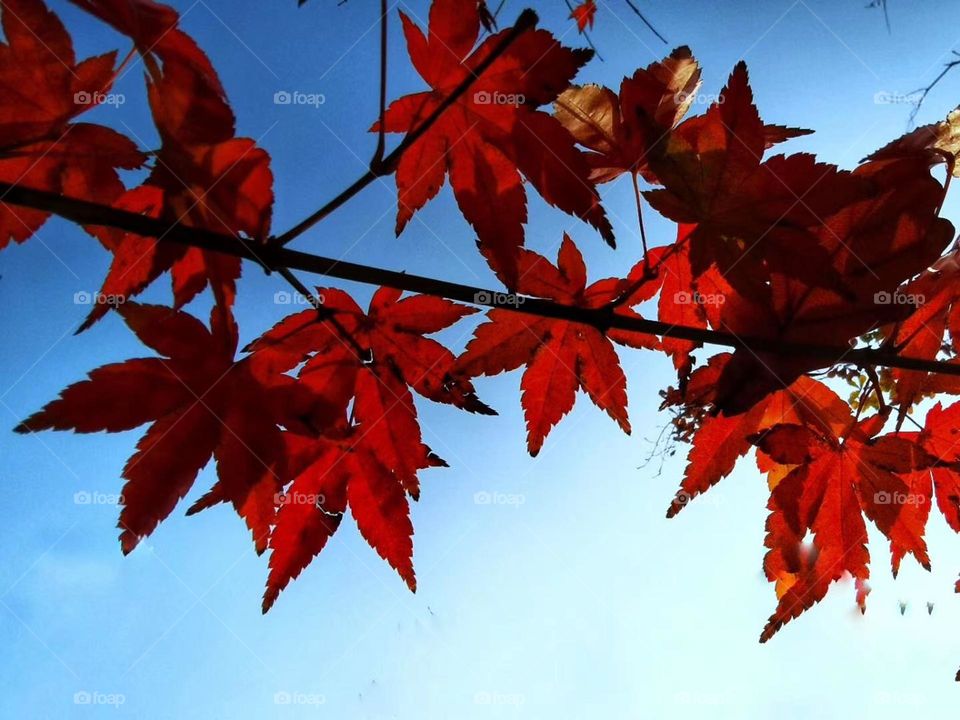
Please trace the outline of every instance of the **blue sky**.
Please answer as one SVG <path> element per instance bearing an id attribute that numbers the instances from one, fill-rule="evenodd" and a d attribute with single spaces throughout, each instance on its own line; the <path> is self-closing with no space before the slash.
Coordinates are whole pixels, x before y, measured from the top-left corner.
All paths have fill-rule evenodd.
<path id="1" fill-rule="evenodd" d="M 834 588 L 827 600 L 762 646 L 756 638 L 776 599 L 761 570 L 766 482 L 748 459 L 721 485 L 670 522 L 663 515 L 684 467 L 683 454 L 644 464 L 667 417 L 657 412 L 657 390 L 671 382 L 669 362 L 661 356 L 624 351 L 634 435 L 628 438 L 582 396 L 534 460 L 525 455 L 517 373 L 477 382 L 482 397 L 501 412 L 495 419 L 465 415 L 447 407 L 420 405 L 426 439 L 452 466 L 425 472 L 423 499 L 413 508 L 419 591 L 414 597 L 348 524 L 265 618 L 259 610 L 267 560 L 255 556 L 241 522 L 223 508 L 185 519 L 179 511 L 127 559 L 120 556 L 115 527 L 121 468 L 139 435 L 0 434 L 5 521 L 0 549 L 0 717 L 262 718 L 757 718 L 954 716 L 959 693 L 952 677 L 960 661 L 957 596 L 951 592 L 960 564 L 958 543 L 935 512 L 929 528 L 934 571 L 929 574 L 907 561 L 896 583 L 889 576 L 885 544 L 873 537 L 873 591 L 865 618 L 854 610 L 852 586 Z M 863 0 L 637 1 L 672 45 L 689 44 L 704 66 L 704 93 L 716 93 L 738 59 L 747 59 L 760 111 L 767 120 L 818 130 L 788 146 L 846 167 L 907 129 L 908 105 L 876 103 L 877 93 L 905 94 L 930 81 L 960 42 L 960 6 L 948 0 L 890 1 L 892 34 Z M 376 114 L 376 35 L 374 2 L 315 0 L 299 11 L 293 2 L 175 2 L 223 77 L 243 134 L 256 138 L 272 155 L 276 183 L 275 230 L 286 229 L 361 173 L 375 141 L 366 131 Z M 0 254 L 0 298 L 6 342 L 0 344 L 0 416 L 8 428 L 99 364 L 148 354 L 113 316 L 77 338 L 71 334 L 88 311 L 73 295 L 97 288 L 110 260 L 94 241 L 64 222 L 51 221 L 30 242 Z M 391 178 L 375 184 L 295 245 L 304 250 L 475 284 L 493 284 L 447 187 L 397 239 L 392 235 L 396 192 Z M 640 257 L 630 182 L 615 182 L 602 190 L 621 248 L 611 252 L 591 229 L 532 198 L 529 246 L 553 256 L 565 230 L 585 251 L 593 279 L 621 272 Z M 606 61 L 592 60 L 580 77 L 609 85 L 667 52 L 619 0 L 601 0 L 594 39 Z M 244 339 L 251 339 L 290 310 L 273 302 L 279 281 L 247 266 L 237 305 Z M 153 143 L 138 66 L 117 85 L 127 102 L 94 110 L 100 121 Z M 54 2 L 83 56 L 128 46 L 124 39 L 62 2 Z M 390 41 L 390 97 L 419 89 L 394 21 Z M 937 120 L 958 104 L 960 74 L 930 94 L 919 121 Z M 560 0 L 537 0 L 544 26 L 579 44 Z M 323 94 L 320 106 L 276 106 L 277 91 Z M 466 322 L 442 335 L 447 344 L 462 348 L 473 326 Z M 651 220 L 652 244 L 672 241 L 669 223 Z M 410 0 L 398 6 L 423 19 L 429 3 Z M 214 480 L 209 467 L 198 480 L 193 498 Z M 159 283 L 146 297 L 166 301 L 168 289 Z M 515 17 L 523 4 L 507 0 L 505 18 Z M 369 288 L 344 286 L 365 302 Z M 944 215 L 960 218 L 955 197 Z"/>

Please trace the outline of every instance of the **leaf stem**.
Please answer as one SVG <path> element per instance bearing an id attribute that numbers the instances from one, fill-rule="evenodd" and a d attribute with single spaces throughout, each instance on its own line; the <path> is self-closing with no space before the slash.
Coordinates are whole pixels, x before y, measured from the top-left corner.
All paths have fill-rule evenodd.
<path id="1" fill-rule="evenodd" d="M 291 286 L 295 290 L 307 300 L 317 312 L 320 317 L 331 324 L 357 355 L 362 360 L 369 356 L 369 351 L 361 346 L 336 317 L 334 312 L 323 306 L 322 300 L 311 291 L 289 268 L 283 267 L 277 271 Z"/>
<path id="2" fill-rule="evenodd" d="M 649 272 L 650 266 L 649 267 L 648 248 L 642 212 L 642 200 L 638 183 L 637 171 L 633 170 L 631 173 L 637 211 L 639 231 L 641 240 L 644 257 L 645 272 Z"/>
<path id="3" fill-rule="evenodd" d="M 380 70 L 379 93 L 379 118 L 377 145 L 370 167 L 377 167 L 382 163 L 385 149 L 385 131 L 384 122 L 386 106 L 387 72 L 387 57 L 388 15 L 387 0 L 381 0 L 380 10 L 381 14 L 380 23 Z"/>

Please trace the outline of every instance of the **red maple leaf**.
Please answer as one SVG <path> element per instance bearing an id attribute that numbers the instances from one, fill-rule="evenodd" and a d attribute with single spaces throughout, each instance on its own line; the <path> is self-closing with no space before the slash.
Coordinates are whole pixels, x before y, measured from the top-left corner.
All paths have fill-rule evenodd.
<path id="1" fill-rule="evenodd" d="M 349 388 L 359 381 L 355 376 L 364 371 L 390 383 L 399 382 L 428 399 L 484 414 L 492 412 L 477 397 L 469 380 L 455 368 L 456 356 L 438 342 L 425 336 L 441 331 L 478 310 L 439 297 L 415 295 L 401 299 L 402 291 L 382 286 L 374 294 L 365 313 L 345 291 L 332 288 L 317 288 L 322 304 L 321 311 L 310 309 L 288 316 L 248 346 L 261 360 L 288 371 L 306 360 L 299 372 L 302 381 L 317 385 L 318 389 L 347 386 L 343 397 L 350 398 Z M 333 377 L 347 382 L 329 383 Z"/>
<path id="2" fill-rule="evenodd" d="M 386 462 L 374 438 L 366 436 L 361 426 L 339 436 L 312 438 L 288 433 L 289 463 L 294 467 L 293 482 L 284 493 L 271 540 L 270 572 L 263 602 L 263 611 L 267 612 L 282 591 L 325 546 L 328 540 L 338 528 L 344 512 L 349 508 L 363 537 L 400 574 L 412 592 L 417 588 L 412 559 L 413 547 L 413 528 L 404 487 Z"/>
<path id="3" fill-rule="evenodd" d="M 586 0 L 572 9 L 569 17 L 575 20 L 579 31 L 582 33 L 588 28 L 593 28 L 597 8 L 595 0 Z"/>
<path id="4" fill-rule="evenodd" d="M 161 76 L 147 84 L 152 112 L 162 141 L 151 174 L 141 186 L 127 192 L 116 201 L 116 207 L 222 233 L 264 239 L 269 231 L 273 203 L 272 178 L 268 154 L 251 139 L 234 137 L 234 117 L 228 105 L 191 66 L 167 60 Z M 138 294 L 164 272 L 170 270 L 176 308 L 186 304 L 209 284 L 219 305 L 231 307 L 235 294 L 235 281 L 240 274 L 241 262 L 238 257 L 165 243 L 160 239 L 102 229 L 98 235 L 115 255 L 99 296 L 122 299 Z M 109 311 L 109 304 L 97 304 L 81 328 L 86 328 Z"/>
<path id="5" fill-rule="evenodd" d="M 458 363 L 458 368 L 472 376 L 492 375 L 526 366 L 521 383 L 521 400 L 527 425 L 527 444 L 530 455 L 537 455 L 550 431 L 573 407 L 577 391 L 581 389 L 628 434 L 626 382 L 612 340 L 635 347 L 656 348 L 657 340 L 649 335 L 615 331 L 605 334 L 596 328 L 568 321 L 546 319 L 501 309 L 488 311 L 487 321 L 478 327 Z M 571 239 L 565 235 L 559 251 L 557 267 L 533 251 L 520 250 L 518 288 L 525 294 L 553 300 L 566 305 L 594 308 L 606 307 L 620 298 L 631 285 L 628 281 L 610 278 L 587 285 L 586 269 L 581 254 Z M 620 314 L 633 315 L 631 311 L 621 307 Z M 642 299 L 635 296 L 627 305 Z"/>
<path id="6" fill-rule="evenodd" d="M 950 527 L 956 532 L 960 532 L 960 472 L 958 468 L 960 461 L 960 403 L 954 403 L 945 409 L 938 402 L 927 414 L 924 428 L 920 436 L 923 447 L 937 460 L 930 473 L 934 488 L 938 507 Z"/>
<path id="7" fill-rule="evenodd" d="M 806 132 L 764 124 L 754 104 L 745 63 L 739 63 L 718 98 L 703 115 L 691 118 L 661 136 L 647 154 L 652 177 L 665 187 L 643 193 L 655 210 L 677 222 L 698 225 L 690 240 L 690 260 L 694 276 L 699 276 L 714 263 L 733 287 L 745 286 L 771 269 L 789 272 L 813 284 L 837 286 L 837 277 L 810 268 L 829 267 L 829 258 L 819 246 L 814 231 L 825 218 L 856 199 L 860 185 L 830 165 L 817 163 L 811 155 L 776 156 L 763 162 L 764 151 L 774 142 Z"/>
<path id="8" fill-rule="evenodd" d="M 668 58 L 637 70 L 632 77 L 624 78 L 618 94 L 606 87 L 597 85 L 573 86 L 564 91 L 555 102 L 555 115 L 581 145 L 589 150 L 586 157 L 592 169 L 591 178 L 598 183 L 609 182 L 625 172 L 640 174 L 653 183 L 656 179 L 648 165 L 649 153 L 685 115 L 695 100 L 700 86 L 700 67 L 686 46 L 675 49 Z"/>
<path id="9" fill-rule="evenodd" d="M 908 317 L 886 329 L 886 336 L 899 353 L 912 358 L 936 360 L 943 351 L 948 328 L 951 348 L 957 348 L 960 343 L 960 286 L 960 267 L 955 249 L 939 260 L 914 280 L 895 292 L 888 294 L 889 301 L 911 311 Z M 926 395 L 935 392 L 958 393 L 958 380 L 954 377 L 892 368 L 889 372 L 892 382 L 892 399 L 900 408 L 900 423 L 913 406 Z"/>
<path id="10" fill-rule="evenodd" d="M 70 122 L 77 116 L 103 102 L 114 78 L 115 53 L 109 53 L 77 62 L 71 38 L 56 15 L 39 0 L 9 0 L 2 3 L 2 22 L 6 41 L 0 47 L 0 181 L 58 193 L 110 205 L 124 190 L 115 168 L 133 169 L 140 167 L 147 157 L 129 139 L 113 130 L 99 125 Z M 12 241 L 21 243 L 35 233 L 50 216 L 47 212 L 0 204 L 0 250 Z"/>
<path id="11" fill-rule="evenodd" d="M 597 85 L 573 86 L 559 96 L 555 105 L 555 114 L 581 145 L 588 149 L 587 159 L 592 168 L 591 178 L 598 182 L 607 182 L 626 172 L 642 175 L 649 183 L 662 184 L 650 163 L 657 155 L 689 152 L 682 138 L 689 140 L 699 133 L 713 136 L 698 143 L 703 153 L 716 153 L 730 149 L 718 141 L 719 121 L 735 124 L 738 114 L 745 113 L 750 120 L 743 131 L 732 125 L 728 130 L 732 134 L 744 131 L 744 138 L 755 135 L 761 142 L 754 150 L 758 153 L 786 140 L 807 134 L 811 131 L 761 123 L 754 107 L 750 118 L 751 99 L 749 93 L 739 92 L 732 98 L 733 86 L 727 89 L 705 116 L 692 119 L 677 131 L 682 137 L 675 139 L 671 137 L 678 124 L 700 96 L 701 68 L 688 47 L 682 45 L 664 59 L 636 71 L 633 76 L 624 78 L 617 93 L 606 87 Z M 718 106 L 733 100 L 741 103 L 741 107 L 723 115 Z M 745 69 L 741 77 L 745 84 Z"/>
<path id="12" fill-rule="evenodd" d="M 691 438 L 691 446 L 683 479 L 667 513 L 668 518 L 676 515 L 696 497 L 708 490 L 732 472 L 737 461 L 752 449 L 751 437 L 778 424 L 821 424 L 841 431 L 838 419 L 848 417 L 848 406 L 822 383 L 802 375 L 788 388 L 772 394 L 745 413 L 729 416 L 722 414 L 708 415 L 701 420 Z M 717 379 L 725 362 L 731 357 L 728 353 L 712 357 L 710 364 L 696 370 L 690 378 L 686 388 L 686 401 L 705 405 L 713 401 Z"/>
<path id="13" fill-rule="evenodd" d="M 265 549 L 275 510 L 275 496 L 283 486 L 277 465 L 284 449 L 278 424 L 293 425 L 297 404 L 292 395 L 293 378 L 267 372 L 249 360 L 236 361 L 237 329 L 230 313 L 216 306 L 211 314 L 211 330 L 188 313 L 159 306 L 125 303 L 117 309 L 141 341 L 163 357 L 133 359 L 95 369 L 88 378 L 65 389 L 58 398 L 18 425 L 17 432 L 31 432 L 46 429 L 119 432 L 152 422 L 124 469 L 123 510 L 120 515 L 121 547 L 126 554 L 155 529 L 189 491 L 197 475 L 212 456 L 216 459 L 221 498 L 231 502 L 250 528 L 258 551 Z"/>
<path id="14" fill-rule="evenodd" d="M 726 297 L 716 316 L 710 318 L 713 327 L 736 335 L 843 348 L 861 335 L 909 315 L 910 307 L 890 300 L 898 296 L 900 286 L 934 263 L 953 238 L 953 225 L 937 216 L 944 188 L 922 163 L 906 161 L 899 163 L 869 162 L 849 174 L 849 180 L 860 185 L 855 200 L 817 221 L 792 252 L 806 253 L 807 242 L 818 248 L 812 257 L 826 258 L 826 264 L 812 264 L 820 278 L 832 277 L 838 281 L 812 282 L 810 266 L 801 275 L 792 270 L 785 254 L 775 267 L 760 268 Z M 748 350 L 737 352 L 719 380 L 718 405 L 730 413 L 744 411 L 769 392 L 785 387 L 803 373 L 831 362 L 796 354 Z M 779 249 L 756 253 L 765 264 Z"/>
<path id="15" fill-rule="evenodd" d="M 776 425 L 751 439 L 771 462 L 773 488 L 770 501 L 764 567 L 768 578 L 778 583 L 779 604 L 763 632 L 761 642 L 770 638 L 779 628 L 824 597 L 831 584 L 848 573 L 863 583 L 869 576 L 865 513 L 891 542 L 892 565 L 895 575 L 902 557 L 909 552 L 926 568 L 930 566 L 923 534 L 930 506 L 929 473 L 922 472 L 934 462 L 913 435 L 877 435 L 886 421 L 887 412 L 857 422 L 848 411 L 846 425 L 842 430 L 812 423 Z M 812 543 L 805 543 L 808 532 L 813 534 Z M 775 466 L 786 466 L 782 472 Z"/>
<path id="16" fill-rule="evenodd" d="M 278 515 L 264 609 L 269 608 L 285 585 L 316 555 L 339 524 L 339 515 L 348 504 L 365 538 L 400 574 L 411 589 L 415 589 L 410 521 L 406 497 L 419 498 L 419 469 L 446 464 L 424 444 L 411 389 L 429 399 L 483 414 L 494 412 L 478 400 L 469 379 L 455 368 L 455 356 L 438 342 L 425 336 L 448 327 L 476 310 L 435 297 L 415 296 L 400 299 L 401 291 L 381 287 L 374 295 L 366 313 L 343 291 L 319 288 L 323 311 L 309 310 L 289 316 L 251 344 L 253 362 L 281 373 L 299 366 L 299 382 L 323 401 L 323 417 L 338 420 L 328 424 L 333 430 L 289 438 L 293 447 L 291 492 L 328 498 L 312 507 L 284 506 Z"/>
<path id="17" fill-rule="evenodd" d="M 593 53 L 565 48 L 548 32 L 533 29 L 522 34 L 404 154 L 396 168 L 398 195 L 397 234 L 417 211 L 438 193 L 448 172 L 453 193 L 463 215 L 477 232 L 482 253 L 507 286 L 515 285 L 517 252 L 523 244 L 527 209 L 521 174 L 548 203 L 590 222 L 612 246 L 613 234 L 589 175 L 589 169 L 569 133 L 555 118 L 535 108 L 554 100 Z M 405 15 L 401 15 L 411 61 L 432 90 L 402 97 L 390 105 L 383 120 L 386 132 L 407 134 L 430 116 L 461 82 L 470 77 L 509 30 L 490 36 L 474 49 L 481 25 L 476 0 L 434 0 L 430 12 L 429 32 L 427 36 Z"/>
<path id="18" fill-rule="evenodd" d="M 188 68 L 218 94 L 225 98 L 221 83 L 209 59 L 192 38 L 178 27 L 180 16 L 172 7 L 150 0 L 70 0 L 70 2 L 98 18 L 133 40 L 135 47 L 142 55 L 150 73 L 157 77 L 158 73 L 155 57 L 164 63 L 178 64 Z"/>

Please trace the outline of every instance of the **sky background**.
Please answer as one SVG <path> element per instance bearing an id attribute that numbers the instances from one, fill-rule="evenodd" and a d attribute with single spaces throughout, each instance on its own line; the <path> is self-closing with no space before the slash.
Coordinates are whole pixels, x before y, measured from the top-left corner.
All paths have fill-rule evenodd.
<path id="1" fill-rule="evenodd" d="M 259 613 L 267 560 L 256 556 L 241 521 L 223 507 L 186 519 L 181 510 L 214 482 L 209 466 L 182 507 L 128 558 L 120 556 L 112 496 L 120 492 L 120 472 L 139 435 L 0 434 L 4 519 L 0 549 L 0 717 L 473 719 L 478 718 L 727 718 L 954 717 L 960 693 L 952 678 L 960 661 L 960 603 L 952 591 L 960 564 L 960 545 L 935 510 L 929 528 L 933 573 L 907 559 L 897 582 L 890 578 L 887 545 L 873 535 L 873 589 L 865 618 L 855 610 L 853 586 L 834 587 L 826 600 L 761 646 L 756 638 L 777 600 L 761 571 L 767 486 L 750 460 L 671 522 L 663 517 L 685 465 L 684 452 L 645 463 L 668 416 L 657 413 L 658 391 L 673 380 L 666 357 L 623 350 L 634 435 L 628 438 L 582 395 L 535 460 L 526 455 L 517 373 L 478 381 L 478 390 L 500 417 L 471 416 L 449 407 L 419 404 L 425 439 L 452 467 L 424 472 L 422 500 L 413 507 L 418 593 L 414 596 L 346 522 L 322 555 L 284 593 L 268 617 Z M 746 58 L 760 111 L 766 120 L 818 131 L 785 147 L 847 167 L 907 129 L 909 105 L 877 103 L 877 93 L 905 94 L 931 81 L 960 42 L 960 5 L 948 0 L 890 1 L 891 34 L 865 0 L 637 1 L 671 44 L 662 46 L 620 0 L 600 0 L 594 40 L 606 61 L 592 60 L 579 78 L 608 84 L 687 43 L 704 65 L 704 94 L 717 93 L 738 59 Z M 284 230 L 362 173 L 376 139 L 366 131 L 376 114 L 377 38 L 375 2 L 314 0 L 301 10 L 285 2 L 174 2 L 220 72 L 244 133 L 271 152 L 276 180 L 275 230 Z M 98 288 L 110 259 L 95 241 L 65 222 L 51 221 L 31 241 L 0 254 L 0 418 L 7 429 L 98 365 L 149 354 L 113 315 L 79 337 L 71 335 L 90 309 L 73 298 Z M 495 285 L 447 188 L 394 238 L 395 187 L 391 177 L 373 185 L 295 245 L 299 249 L 479 285 Z M 611 252 L 591 228 L 549 208 L 531 191 L 528 245 L 552 258 L 566 230 L 586 254 L 592 279 L 625 272 L 640 256 L 630 181 L 616 181 L 601 190 L 621 248 Z M 283 284 L 247 265 L 237 302 L 243 340 L 252 339 L 291 309 L 274 301 Z M 134 65 L 114 90 L 127 101 L 88 114 L 149 145 L 156 142 L 143 96 L 141 65 Z M 130 43 L 62 1 L 51 3 L 72 32 L 80 58 Z M 409 64 L 394 13 L 390 39 L 389 97 L 423 88 Z M 937 120 L 958 104 L 960 73 L 930 94 L 918 121 Z M 581 45 L 561 0 L 537 0 L 543 26 Z M 323 94 L 318 107 L 274 105 L 276 91 Z M 465 321 L 440 337 L 455 350 L 462 348 L 474 325 Z M 669 223 L 650 220 L 652 245 L 673 241 Z M 390 3 L 424 21 L 427 1 Z M 159 281 L 145 297 L 167 302 L 169 285 Z M 502 19 L 511 21 L 524 5 L 508 0 Z M 371 289 L 341 283 L 364 303 Z M 955 196 L 944 209 L 947 218 L 960 219 Z"/>

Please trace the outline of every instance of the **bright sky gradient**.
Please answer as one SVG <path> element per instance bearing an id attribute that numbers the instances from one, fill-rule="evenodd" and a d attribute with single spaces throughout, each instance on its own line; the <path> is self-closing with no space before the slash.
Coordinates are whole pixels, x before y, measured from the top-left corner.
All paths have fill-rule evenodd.
<path id="1" fill-rule="evenodd" d="M 855 611 L 853 586 L 834 588 L 827 600 L 762 646 L 756 640 L 776 598 L 760 572 L 767 488 L 750 461 L 671 522 L 663 516 L 683 468 L 685 453 L 644 464 L 667 417 L 657 412 L 658 390 L 671 382 L 669 362 L 662 356 L 623 351 L 635 435 L 626 437 L 582 395 L 535 460 L 526 456 L 516 373 L 478 382 L 481 396 L 501 412 L 493 419 L 420 404 L 426 440 L 452 467 L 425 472 L 423 498 L 414 508 L 418 593 L 412 596 L 348 523 L 265 618 L 259 612 L 267 559 L 255 556 L 241 521 L 222 507 L 188 519 L 179 511 L 128 559 L 119 553 L 112 496 L 138 435 L 0 434 L 4 519 L 0 556 L 0 718 L 308 718 L 429 720 L 503 718 L 560 719 L 955 717 L 960 694 L 952 677 L 960 661 L 960 603 L 952 591 L 960 564 L 960 546 L 935 510 L 930 521 L 931 575 L 907 561 L 897 582 L 890 580 L 886 545 L 873 537 L 873 591 L 865 618 Z M 818 133 L 785 146 L 848 167 L 907 128 L 908 105 L 876 103 L 877 93 L 904 94 L 931 81 L 960 42 L 960 5 L 949 0 L 889 0 L 892 33 L 864 0 L 635 0 L 672 44 L 662 46 L 620 0 L 600 0 L 594 40 L 606 61 L 592 60 L 580 77 L 608 84 L 687 43 L 704 65 L 704 94 L 716 93 L 739 58 L 747 59 L 760 111 L 768 121 L 816 129 Z M 358 176 L 375 144 L 367 129 L 376 115 L 377 5 L 370 0 L 314 0 L 298 11 L 295 1 L 176 0 L 184 23 L 219 68 L 244 133 L 271 151 L 276 182 L 275 230 L 286 229 Z M 96 290 L 110 259 L 93 240 L 64 222 L 52 221 L 31 241 L 0 254 L 0 301 L 4 342 L 0 344 L 0 425 L 8 429 L 97 365 L 148 354 L 115 316 L 76 338 L 72 336 L 89 307 L 74 303 L 74 293 Z M 324 254 L 481 285 L 494 283 L 447 188 L 395 239 L 395 187 L 389 178 L 375 184 L 294 246 Z M 546 207 L 532 192 L 529 246 L 553 256 L 565 230 L 585 251 L 593 279 L 622 272 L 640 257 L 629 180 L 602 188 L 621 248 L 611 252 L 589 227 Z M 260 333 L 292 308 L 273 302 L 283 284 L 248 265 L 237 303 L 244 341 Z M 143 98 L 142 66 L 134 66 L 117 85 L 125 104 L 95 109 L 95 115 L 149 147 L 156 141 Z M 128 46 L 127 41 L 64 2 L 52 2 L 74 35 L 79 57 Z M 389 97 L 421 89 L 392 22 Z M 960 100 L 960 72 L 931 93 L 918 121 L 938 120 Z M 561 0 L 532 0 L 545 27 L 580 45 Z M 274 92 L 322 93 L 319 107 L 274 105 Z M 473 326 L 465 321 L 442 338 L 460 349 Z M 390 3 L 424 21 L 427 0 Z M 652 220 L 653 244 L 672 241 L 669 223 Z M 188 502 L 210 486 L 214 469 L 206 468 Z M 508 0 L 501 19 L 513 20 L 523 3 Z M 158 283 L 146 297 L 166 302 L 167 283 Z M 960 221 L 956 195 L 944 214 Z M 349 287 L 365 303 L 370 289 Z"/>

